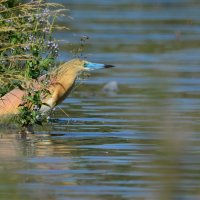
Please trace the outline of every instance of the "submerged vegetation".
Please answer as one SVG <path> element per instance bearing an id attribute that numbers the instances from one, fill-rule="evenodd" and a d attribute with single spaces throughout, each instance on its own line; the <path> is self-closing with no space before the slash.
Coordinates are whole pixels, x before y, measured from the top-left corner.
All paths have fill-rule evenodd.
<path id="1" fill-rule="evenodd" d="M 60 4 L 48 3 L 42 0 L 37 0 L 25 2 L 21 0 L 0 0 L 0 98 L 14 88 L 19 88 L 23 90 L 26 90 L 27 96 L 24 97 L 24 101 L 21 107 L 19 108 L 20 112 L 20 116 L 17 117 L 17 121 L 23 126 L 38 123 L 37 117 L 39 113 L 39 109 L 42 105 L 41 98 L 40 99 L 42 93 L 46 92 L 45 87 L 48 83 L 48 78 L 41 84 L 44 86 L 37 90 L 34 90 L 30 83 L 34 80 L 37 80 L 42 75 L 48 72 L 51 68 L 55 66 L 59 49 L 57 40 L 52 35 L 53 29 L 67 28 L 65 27 L 60 27 L 55 25 L 55 21 L 56 17 L 62 15 L 64 9 Z"/>

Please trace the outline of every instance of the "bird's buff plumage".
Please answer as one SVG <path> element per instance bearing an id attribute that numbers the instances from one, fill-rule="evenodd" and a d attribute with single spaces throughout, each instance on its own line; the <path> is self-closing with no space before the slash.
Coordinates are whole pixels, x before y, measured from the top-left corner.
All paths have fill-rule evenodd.
<path id="1" fill-rule="evenodd" d="M 84 71 L 88 71 L 105 68 L 113 67 L 112 65 L 108 65 L 88 62 L 88 61 L 78 59 L 74 59 L 67 62 L 60 66 L 49 74 L 50 80 L 49 84 L 47 87 L 49 94 L 42 97 L 42 102 L 46 104 L 47 105 L 42 106 L 40 110 L 42 113 L 47 111 L 53 108 L 58 104 L 64 100 L 69 94 L 74 86 L 77 77 L 80 73 Z M 16 88 L 11 91 L 2 97 L 0 99 L 0 117 L 5 117 L 9 115 L 15 115 L 19 113 L 19 107 L 22 102 L 23 98 L 23 97 L 27 95 L 25 90 L 23 90 Z M 46 74 L 45 76 L 40 77 L 37 82 L 34 83 L 33 86 L 36 89 L 40 88 L 40 82 L 46 78 Z"/>

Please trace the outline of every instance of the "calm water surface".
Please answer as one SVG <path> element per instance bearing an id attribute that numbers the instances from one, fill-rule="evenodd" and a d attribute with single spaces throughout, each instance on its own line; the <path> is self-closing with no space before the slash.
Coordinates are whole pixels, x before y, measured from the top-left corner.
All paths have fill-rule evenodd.
<path id="1" fill-rule="evenodd" d="M 86 0 L 60 1 L 58 3 L 63 3 L 71 10 L 69 14 L 73 19 L 60 17 L 59 22 L 70 27 L 70 31 L 56 33 L 56 37 L 61 40 L 61 50 L 59 59 L 63 62 L 76 56 L 92 61 L 116 65 L 116 68 L 94 72 L 89 79 L 82 79 L 71 96 L 67 99 L 55 110 L 53 122 L 37 130 L 35 135 L 31 135 L 25 139 L 18 137 L 15 130 L 0 128 L 0 200 L 7 200 L 37 200 L 41 199 L 56 200 L 87 200 L 91 199 L 114 200 L 136 199 L 141 200 L 157 200 L 181 199 L 196 200 L 200 199 L 200 111 L 200 0 L 104 0 L 100 1 Z M 81 45 L 80 37 L 86 36 L 90 37 L 84 44 L 84 53 L 76 53 L 76 49 Z M 118 86 L 113 90 L 102 89 L 111 82 Z"/>

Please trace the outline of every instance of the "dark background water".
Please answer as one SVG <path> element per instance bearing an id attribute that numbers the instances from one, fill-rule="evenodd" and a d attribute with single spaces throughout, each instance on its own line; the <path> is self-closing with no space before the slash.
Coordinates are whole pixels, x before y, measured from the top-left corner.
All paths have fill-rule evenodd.
<path id="1" fill-rule="evenodd" d="M 75 91 L 55 111 L 54 117 L 60 119 L 38 130 L 35 135 L 31 135 L 26 139 L 22 139 L 16 136 L 15 130 L 1 129 L 0 150 L 0 199 L 27 200 L 32 199 L 36 200 L 43 199 L 53 200 L 80 199 L 116 200 L 133 199 L 156 199 L 160 200 L 179 199 L 195 200 L 200 199 L 200 127 L 199 123 L 200 85 L 200 0 L 104 0 L 100 1 L 88 0 L 81 0 L 65 1 L 59 0 L 70 10 L 67 14 L 71 17 L 59 18 L 59 23 L 69 26 L 71 31 L 56 32 L 56 36 L 60 41 L 61 45 L 60 60 L 65 61 L 77 56 L 92 61 L 116 65 L 116 68 L 95 72 L 86 80 L 80 80 Z M 82 54 L 76 50 L 82 45 L 80 39 L 86 36 L 90 38 L 84 42 L 84 50 Z M 117 88 L 108 91 L 103 89 L 111 81 Z"/>

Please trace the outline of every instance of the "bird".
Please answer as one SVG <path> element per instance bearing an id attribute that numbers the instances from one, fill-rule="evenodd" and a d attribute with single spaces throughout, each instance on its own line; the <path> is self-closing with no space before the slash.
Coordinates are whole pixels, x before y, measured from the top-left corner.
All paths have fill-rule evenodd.
<path id="1" fill-rule="evenodd" d="M 38 80 L 31 84 L 34 89 L 37 90 L 41 88 L 40 83 L 49 77 L 49 83 L 47 86 L 48 94 L 42 96 L 42 105 L 40 109 L 40 113 L 45 113 L 51 110 L 65 99 L 70 93 L 74 87 L 78 76 L 85 71 L 91 71 L 101 69 L 114 67 L 113 65 L 97 63 L 93 63 L 85 60 L 77 59 L 73 59 L 67 62 L 66 62 L 50 72 L 38 78 Z M 19 108 L 27 94 L 27 91 L 19 88 L 15 88 L 0 98 L 0 118 L 2 118 L 19 114 L 20 109 Z"/>

